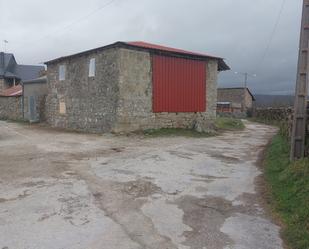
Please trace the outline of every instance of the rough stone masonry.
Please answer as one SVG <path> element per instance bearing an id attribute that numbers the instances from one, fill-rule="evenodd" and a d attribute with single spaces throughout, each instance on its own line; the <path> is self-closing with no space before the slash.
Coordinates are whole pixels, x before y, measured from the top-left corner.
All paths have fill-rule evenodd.
<path id="1" fill-rule="evenodd" d="M 5 120 L 5 119 L 14 120 L 18 121 L 23 119 L 23 108 L 22 97 L 20 96 L 15 97 L 15 96 L 10 97 L 0 96 L 0 119 Z"/>
<path id="2" fill-rule="evenodd" d="M 58 59 L 47 63 L 47 72 L 49 88 L 46 100 L 46 119 L 50 126 L 94 132 L 129 132 L 138 130 L 162 128 L 195 128 L 201 131 L 207 131 L 216 115 L 218 59 L 208 59 L 205 64 L 206 68 L 206 111 L 198 113 L 154 113 L 152 109 L 152 52 L 118 47 L 110 47 L 103 49 L 98 49 L 71 56 Z M 89 60 L 95 58 L 95 77 L 88 77 Z M 59 66 L 65 66 L 65 80 L 59 80 Z"/>

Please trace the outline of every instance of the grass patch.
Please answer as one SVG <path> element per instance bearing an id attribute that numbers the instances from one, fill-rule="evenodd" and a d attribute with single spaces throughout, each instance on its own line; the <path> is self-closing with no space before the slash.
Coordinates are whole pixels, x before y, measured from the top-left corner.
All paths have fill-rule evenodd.
<path id="1" fill-rule="evenodd" d="M 193 129 L 170 128 L 154 129 L 150 129 L 143 131 L 144 135 L 151 137 L 161 137 L 176 136 L 191 137 L 202 138 L 214 136 L 218 134 L 218 132 L 224 131 L 227 130 L 243 130 L 245 127 L 243 123 L 240 119 L 228 118 L 217 118 L 215 122 L 214 121 L 213 131 L 207 132 L 198 132 L 197 130 Z"/>
<path id="2" fill-rule="evenodd" d="M 272 198 L 270 203 L 274 210 L 281 218 L 286 225 L 283 232 L 283 236 L 292 249 L 309 249 L 309 159 L 306 159 L 291 163 L 289 160 L 289 145 L 287 139 L 279 133 L 273 140 L 267 151 L 265 164 L 266 163 L 265 175 L 271 191 Z"/>
<path id="3" fill-rule="evenodd" d="M 244 123 L 239 119 L 231 118 L 220 117 L 216 119 L 215 124 L 215 128 L 218 130 L 243 130 L 245 127 Z"/>
<path id="4" fill-rule="evenodd" d="M 170 128 L 169 128 L 164 128 L 160 129 L 152 129 L 146 130 L 144 131 L 144 135 L 152 137 L 158 137 L 165 136 L 163 137 L 170 136 L 177 136 L 192 137 L 201 138 L 206 137 L 210 137 L 215 135 L 215 133 L 207 132 L 199 132 L 195 130 L 191 129 Z"/>

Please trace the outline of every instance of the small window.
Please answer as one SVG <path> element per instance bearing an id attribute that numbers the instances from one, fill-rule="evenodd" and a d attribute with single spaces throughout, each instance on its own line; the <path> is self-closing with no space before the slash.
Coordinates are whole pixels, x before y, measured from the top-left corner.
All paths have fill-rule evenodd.
<path id="1" fill-rule="evenodd" d="M 65 80 L 66 69 L 65 65 L 60 65 L 59 68 L 59 79 L 60 81 Z"/>
<path id="2" fill-rule="evenodd" d="M 95 75 L 95 58 L 91 58 L 89 64 L 89 77 L 94 77 Z"/>

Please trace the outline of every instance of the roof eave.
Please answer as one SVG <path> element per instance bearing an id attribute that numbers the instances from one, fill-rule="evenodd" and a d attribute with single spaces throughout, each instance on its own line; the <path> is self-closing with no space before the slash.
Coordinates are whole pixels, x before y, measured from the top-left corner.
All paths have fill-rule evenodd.
<path id="1" fill-rule="evenodd" d="M 113 48 L 124 48 L 137 50 L 142 51 L 148 51 L 152 53 L 158 53 L 164 55 L 179 56 L 187 58 L 203 60 L 207 60 L 211 59 L 218 60 L 219 62 L 218 70 L 223 71 L 230 70 L 230 67 L 225 63 L 223 58 L 219 57 L 203 55 L 197 55 L 178 52 L 174 52 L 166 51 L 158 49 L 150 48 L 146 48 L 135 45 L 129 44 L 125 42 L 118 41 L 109 45 L 89 50 L 75 54 L 61 57 L 48 61 L 44 62 L 45 65 L 48 65 L 60 62 L 64 60 L 84 55 L 103 50 Z"/>
<path id="2" fill-rule="evenodd" d="M 246 88 L 249 93 L 251 96 L 253 101 L 257 101 L 256 100 L 254 96 L 250 90 L 248 89 L 250 88 Z"/>
<path id="3" fill-rule="evenodd" d="M 224 60 L 225 59 L 220 58 L 218 61 L 218 70 L 221 71 L 227 71 L 231 69 Z"/>
<path id="4" fill-rule="evenodd" d="M 47 83 L 47 78 L 48 77 L 45 76 L 41 77 L 34 79 L 23 81 L 22 84 L 30 84 L 43 83 Z"/>
<path id="5" fill-rule="evenodd" d="M 66 56 L 64 56 L 51 60 L 44 62 L 45 65 L 48 65 L 52 64 L 57 63 L 64 60 L 76 57 L 89 54 L 95 52 L 111 48 L 117 47 L 122 43 L 121 42 L 117 42 L 104 46 L 88 50 L 74 54 Z"/>

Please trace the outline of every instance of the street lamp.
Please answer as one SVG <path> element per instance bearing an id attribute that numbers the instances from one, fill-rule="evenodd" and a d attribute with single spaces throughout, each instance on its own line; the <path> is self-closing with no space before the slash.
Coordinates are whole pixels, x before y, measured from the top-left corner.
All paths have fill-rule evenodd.
<path id="1" fill-rule="evenodd" d="M 245 73 L 241 72 L 235 72 L 235 74 L 239 74 L 244 76 L 244 87 L 247 88 L 248 78 L 249 77 L 255 77 L 258 75 L 254 74 L 250 74 L 246 72 Z"/>

